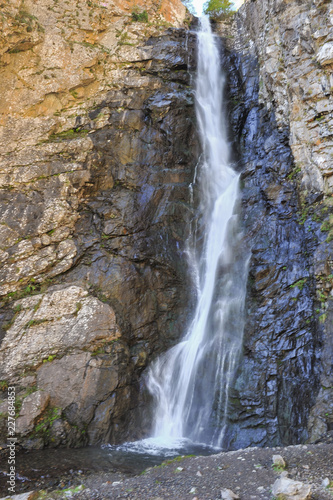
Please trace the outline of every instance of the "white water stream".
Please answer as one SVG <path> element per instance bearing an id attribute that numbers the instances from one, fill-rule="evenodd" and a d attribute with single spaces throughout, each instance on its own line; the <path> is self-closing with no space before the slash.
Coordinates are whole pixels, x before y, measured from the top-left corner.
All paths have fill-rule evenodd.
<path id="1" fill-rule="evenodd" d="M 237 251 L 240 238 L 235 211 L 237 206 L 239 177 L 231 167 L 229 158 L 230 154 L 225 123 L 225 110 L 222 100 L 225 79 L 220 69 L 220 60 L 216 39 L 212 32 L 208 18 L 204 16 L 200 20 L 200 29 L 198 35 L 198 61 L 196 91 L 196 110 L 204 158 L 198 178 L 200 195 L 201 225 L 201 237 L 204 241 L 200 255 L 193 247 L 191 262 L 198 278 L 198 300 L 193 320 L 187 333 L 180 343 L 172 348 L 153 363 L 148 375 L 148 387 L 155 400 L 155 409 L 153 438 L 167 447 L 185 438 L 198 443 L 204 443 L 218 447 L 222 446 L 227 416 L 229 387 L 234 375 L 241 350 L 243 331 L 243 315 L 246 281 L 246 263 L 244 258 L 239 258 Z"/>

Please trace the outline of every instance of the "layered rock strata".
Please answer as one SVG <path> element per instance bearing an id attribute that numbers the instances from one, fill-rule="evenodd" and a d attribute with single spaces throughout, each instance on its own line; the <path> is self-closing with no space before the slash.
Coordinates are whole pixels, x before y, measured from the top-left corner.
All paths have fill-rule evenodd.
<path id="1" fill-rule="evenodd" d="M 3 399 L 0 409 L 2 420 L 2 439 L 6 440 L 6 386 L 17 385 L 17 434 L 24 447 L 69 445 L 73 446 L 125 439 L 134 431 L 130 422 L 132 409 L 136 407 L 140 375 L 151 355 L 165 349 L 179 336 L 189 312 L 182 305 L 190 302 L 184 253 L 191 210 L 189 188 L 198 154 L 192 92 L 188 67 L 193 57 L 193 38 L 187 35 L 184 6 L 178 1 L 132 5 L 128 2 L 75 2 L 39 0 L 35 2 L 19 0 L 3 7 L 1 51 L 1 209 L 1 317 L 0 376 Z"/>

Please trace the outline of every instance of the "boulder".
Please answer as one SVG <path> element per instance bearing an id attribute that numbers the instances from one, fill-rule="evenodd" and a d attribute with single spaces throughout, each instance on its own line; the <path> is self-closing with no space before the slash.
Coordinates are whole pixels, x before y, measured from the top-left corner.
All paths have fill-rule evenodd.
<path id="1" fill-rule="evenodd" d="M 49 402 L 50 396 L 47 392 L 44 392 L 39 390 L 27 396 L 23 401 L 19 416 L 16 421 L 16 432 L 23 436 L 27 434 L 33 430 L 34 424 L 38 416 L 40 416 L 46 408 Z"/>
<path id="2" fill-rule="evenodd" d="M 285 476 L 281 476 L 280 478 L 276 480 L 273 486 L 272 492 L 275 497 L 280 500 L 305 500 L 311 497 L 311 486 L 303 483 L 299 481 L 292 480 Z"/>
<path id="3" fill-rule="evenodd" d="M 95 345 L 97 346 L 102 342 L 111 342 L 119 338 L 120 332 L 116 323 L 115 314 L 110 306 L 89 295 L 82 287 L 73 285 L 56 287 L 45 293 L 25 298 L 15 302 L 14 307 L 19 310 L 0 348 L 0 378 L 5 380 L 11 378 L 26 369 L 36 368 L 44 362 L 51 360 L 56 357 L 61 357 L 70 350 L 86 349 Z"/>

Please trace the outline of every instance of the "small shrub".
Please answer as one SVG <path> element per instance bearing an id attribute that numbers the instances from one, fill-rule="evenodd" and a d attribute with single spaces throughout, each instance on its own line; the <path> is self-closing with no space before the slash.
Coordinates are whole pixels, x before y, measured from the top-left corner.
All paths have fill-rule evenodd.
<path id="1" fill-rule="evenodd" d="M 134 10 L 131 15 L 132 17 L 132 21 L 135 22 L 148 22 L 148 14 L 146 10 L 142 11 L 143 12 L 138 12 Z"/>
<path id="2" fill-rule="evenodd" d="M 3 380 L 1 380 L 0 383 L 0 391 L 4 391 L 7 390 L 8 386 L 8 382 Z"/>
<path id="3" fill-rule="evenodd" d="M 49 320 L 45 318 L 46 319 L 41 319 L 35 320 L 33 319 L 26 323 L 25 328 L 26 329 L 27 329 L 33 326 L 36 326 L 45 322 L 49 321 Z"/>
<path id="4" fill-rule="evenodd" d="M 302 279 L 301 279 L 292 285 L 290 285 L 290 288 L 293 288 L 298 287 L 300 291 L 302 290 L 307 280 L 308 279 L 304 278 Z"/>
<path id="5" fill-rule="evenodd" d="M 44 359 L 43 362 L 44 363 L 53 361 L 56 357 L 56 355 L 51 355 L 49 356 L 47 357 L 49 358 Z"/>
<path id="6" fill-rule="evenodd" d="M 319 318 L 319 322 L 322 324 L 325 323 L 327 317 L 327 313 L 322 314 Z"/>
<path id="7" fill-rule="evenodd" d="M 63 140 L 68 140 L 86 136 L 88 134 L 89 130 L 85 129 L 82 129 L 78 127 L 78 128 L 71 129 L 69 130 L 54 134 L 49 135 L 49 141 L 54 142 L 59 142 Z"/>
<path id="8" fill-rule="evenodd" d="M 34 433 L 43 434 L 47 434 L 49 433 L 49 429 L 52 425 L 54 421 L 61 417 L 62 409 L 57 407 L 51 407 L 53 408 L 49 408 L 39 420 L 37 424 L 34 429 Z"/>
<path id="9" fill-rule="evenodd" d="M 82 303 L 81 302 L 77 302 L 76 307 L 76 309 L 74 315 L 77 316 L 79 311 L 80 311 L 82 307 Z"/>

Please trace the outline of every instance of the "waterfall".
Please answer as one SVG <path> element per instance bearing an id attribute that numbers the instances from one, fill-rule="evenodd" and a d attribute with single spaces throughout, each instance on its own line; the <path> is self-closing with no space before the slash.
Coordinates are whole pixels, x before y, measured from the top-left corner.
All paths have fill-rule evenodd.
<path id="1" fill-rule="evenodd" d="M 185 336 L 179 343 L 157 359 L 150 368 L 147 379 L 148 388 L 154 398 L 155 406 L 153 435 L 165 443 L 184 438 L 197 442 L 222 447 L 226 425 L 229 388 L 235 374 L 241 351 L 243 331 L 243 312 L 246 288 L 246 259 L 240 252 L 241 235 L 238 227 L 236 211 L 239 192 L 239 175 L 230 167 L 230 156 L 225 119 L 225 108 L 222 101 L 225 78 L 221 72 L 218 48 L 207 17 L 200 18 L 200 27 L 198 35 L 198 59 L 196 89 L 196 111 L 203 154 L 198 178 L 200 197 L 200 225 L 201 252 L 197 250 L 195 239 L 191 250 L 191 263 L 198 277 L 197 304 L 192 322 Z"/>

